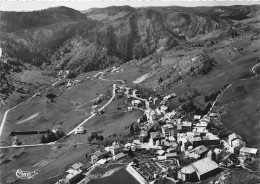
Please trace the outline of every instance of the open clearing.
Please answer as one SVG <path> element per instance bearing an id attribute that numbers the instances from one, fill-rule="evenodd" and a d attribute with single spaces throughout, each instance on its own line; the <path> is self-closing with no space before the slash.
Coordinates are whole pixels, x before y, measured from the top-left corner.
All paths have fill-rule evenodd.
<path id="1" fill-rule="evenodd" d="M 80 84 L 68 90 L 59 97 L 55 99 L 55 102 L 47 103 L 47 98 L 43 97 L 36 97 L 29 101 L 13 109 L 8 113 L 1 138 L 1 144 L 7 145 L 11 145 L 11 137 L 9 136 L 11 131 L 44 131 L 48 129 L 52 129 L 56 125 L 61 125 L 65 133 L 71 131 L 72 129 L 89 115 L 89 109 L 94 103 L 94 101 L 89 103 L 82 107 L 80 107 L 79 111 L 73 111 L 76 109 L 75 102 L 76 100 L 81 104 L 85 103 L 95 98 L 101 94 L 105 94 L 107 90 L 112 91 L 112 86 L 113 82 L 100 80 L 99 78 L 94 80 L 90 80 Z M 34 140 L 36 142 L 27 142 L 34 139 L 25 139 L 25 136 L 21 136 L 20 141 L 26 144 L 38 143 L 39 140 Z M 106 102 L 107 101 L 102 101 L 101 105 Z M 88 115 L 84 113 L 88 111 Z M 37 112 L 39 114 L 36 116 Z M 32 137 L 36 138 L 35 136 Z"/>

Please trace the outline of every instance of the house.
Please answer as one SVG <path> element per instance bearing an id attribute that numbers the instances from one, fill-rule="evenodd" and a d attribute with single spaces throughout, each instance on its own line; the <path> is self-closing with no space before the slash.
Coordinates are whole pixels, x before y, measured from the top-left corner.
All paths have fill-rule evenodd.
<path id="1" fill-rule="evenodd" d="M 122 146 L 118 144 L 114 144 L 116 145 L 112 146 L 112 150 L 111 151 L 112 155 L 115 155 L 123 151 L 123 146 Z"/>
<path id="2" fill-rule="evenodd" d="M 119 144 L 118 142 L 114 142 L 113 141 L 112 146 L 109 146 L 104 149 L 108 152 L 112 152 L 111 153 L 113 156 L 123 151 L 124 146 Z"/>
<path id="3" fill-rule="evenodd" d="M 134 88 L 132 92 L 134 97 L 135 95 L 136 97 L 136 93 L 138 91 L 135 89 Z"/>
<path id="4" fill-rule="evenodd" d="M 171 124 L 165 124 L 167 125 L 163 125 L 162 128 L 162 133 L 164 136 L 165 137 L 170 137 L 171 136 L 176 137 L 177 133 L 177 127 Z"/>
<path id="5" fill-rule="evenodd" d="M 91 181 L 89 177 L 84 178 L 82 181 L 81 181 L 77 184 L 87 184 Z"/>
<path id="6" fill-rule="evenodd" d="M 150 135 L 149 144 L 152 146 L 158 145 L 156 146 L 162 145 L 162 140 L 166 139 L 165 138 L 163 134 L 161 132 L 157 131 L 158 132 L 151 132 Z"/>
<path id="7" fill-rule="evenodd" d="M 178 145 L 175 138 L 172 136 L 169 137 L 163 140 L 163 145 L 168 147 L 175 148 L 177 149 Z"/>
<path id="8" fill-rule="evenodd" d="M 165 111 L 169 108 L 167 106 L 163 105 L 160 107 L 161 112 L 165 114 Z"/>
<path id="9" fill-rule="evenodd" d="M 141 103 L 141 101 L 139 100 L 133 100 L 132 103 L 133 108 L 134 107 L 138 107 Z"/>
<path id="10" fill-rule="evenodd" d="M 176 111 L 174 110 L 170 112 L 165 114 L 164 117 L 169 120 L 169 119 L 173 118 L 176 113 Z"/>
<path id="11" fill-rule="evenodd" d="M 127 107 L 127 111 L 132 111 L 133 109 L 133 107 Z"/>
<path id="12" fill-rule="evenodd" d="M 19 143 L 18 137 L 17 136 L 13 136 L 12 139 L 12 145 L 18 145 Z"/>
<path id="13" fill-rule="evenodd" d="M 82 171 L 80 170 L 74 170 L 74 171 L 65 176 L 65 181 L 68 181 L 68 184 L 76 183 L 82 180 L 82 179 L 86 176 L 82 175 Z"/>
<path id="14" fill-rule="evenodd" d="M 218 173 L 219 171 L 219 167 L 217 163 L 210 158 L 208 157 L 205 158 L 200 160 L 199 160 L 189 165 L 182 168 L 178 173 L 178 178 L 183 181 L 190 182 L 194 182 L 207 179 L 208 178 Z"/>
<path id="15" fill-rule="evenodd" d="M 201 119 L 201 115 L 194 115 L 194 120 L 197 120 Z"/>
<path id="16" fill-rule="evenodd" d="M 220 141 L 219 137 L 218 137 L 215 135 L 211 133 L 202 133 L 200 136 L 201 137 L 194 137 L 192 141 L 193 147 L 196 147 L 201 145 L 208 146 L 213 145 L 217 146 L 215 145 L 220 145 Z M 204 134 L 204 136 L 202 135 Z"/>
<path id="17" fill-rule="evenodd" d="M 113 156 L 113 160 L 117 160 L 122 158 L 126 156 L 126 154 L 122 153 L 118 153 L 120 154 L 117 154 Z"/>
<path id="18" fill-rule="evenodd" d="M 239 163 L 239 161 L 237 157 L 234 153 L 231 153 L 226 151 L 222 151 L 217 157 L 217 158 L 220 163 L 219 165 L 223 166 L 228 167 L 232 166 L 238 163 Z"/>
<path id="19" fill-rule="evenodd" d="M 177 156 L 177 152 L 172 152 L 174 153 L 166 153 L 165 155 L 167 159 L 174 158 L 178 157 Z"/>
<path id="20" fill-rule="evenodd" d="M 189 132 L 193 131 L 192 130 L 192 123 L 187 121 L 183 121 L 182 123 L 181 121 L 181 127 L 182 131 Z"/>
<path id="21" fill-rule="evenodd" d="M 96 113 L 98 111 L 98 107 L 100 106 L 96 105 L 93 105 L 91 108 L 91 113 Z"/>
<path id="22" fill-rule="evenodd" d="M 197 123 L 193 129 L 193 131 L 200 133 L 204 133 L 208 132 L 207 128 L 208 124 L 206 121 L 199 121 L 199 123 Z"/>
<path id="23" fill-rule="evenodd" d="M 91 157 L 91 163 L 94 164 L 95 163 L 100 159 L 105 157 L 106 154 L 107 156 L 107 152 L 103 152 L 100 150 L 98 150 L 92 154 Z"/>
<path id="24" fill-rule="evenodd" d="M 192 132 L 188 132 L 186 133 L 177 133 L 177 141 L 181 149 L 181 151 L 183 151 L 187 150 L 189 146 L 192 146 L 192 142 L 194 138 L 195 134 Z"/>
<path id="25" fill-rule="evenodd" d="M 174 93 L 170 94 L 164 97 L 163 100 L 166 101 L 176 97 L 176 95 L 177 94 Z"/>
<path id="26" fill-rule="evenodd" d="M 231 134 L 228 136 L 228 144 L 232 147 L 234 151 L 236 151 L 243 147 L 245 147 L 245 143 L 240 135 L 239 135 L 235 133 Z"/>
<path id="27" fill-rule="evenodd" d="M 178 144 L 176 142 L 176 146 L 168 148 L 166 151 L 169 153 L 177 152 L 178 146 Z"/>
<path id="28" fill-rule="evenodd" d="M 139 138 L 140 142 L 144 142 L 146 137 L 148 136 L 148 128 L 149 127 L 145 126 L 141 128 L 140 134 Z"/>
<path id="29" fill-rule="evenodd" d="M 165 155 L 161 156 L 157 156 L 157 159 L 160 160 L 166 160 L 167 159 Z"/>
<path id="30" fill-rule="evenodd" d="M 196 181 L 198 181 L 198 177 L 197 176 L 196 171 L 192 165 L 190 165 L 183 167 L 178 173 L 178 179 L 179 179 L 185 182 Z"/>
<path id="31" fill-rule="evenodd" d="M 70 170 L 81 170 L 83 168 L 83 164 L 80 162 L 73 164 L 70 168 Z"/>
<path id="32" fill-rule="evenodd" d="M 218 114 L 216 113 L 210 113 L 209 116 L 213 118 L 219 117 L 218 116 Z"/>
<path id="33" fill-rule="evenodd" d="M 240 153 L 239 153 L 241 157 L 249 157 L 247 158 L 255 157 L 259 155 L 259 150 L 255 148 L 242 147 L 240 150 Z"/>
<path id="34" fill-rule="evenodd" d="M 153 98 L 153 104 L 155 105 L 157 100 L 159 99 L 157 98 Z"/>
<path id="35" fill-rule="evenodd" d="M 66 176 L 55 183 L 56 184 L 72 184 L 77 183 L 84 179 L 85 176 L 82 174 L 82 170 L 71 170 Z"/>
<path id="36" fill-rule="evenodd" d="M 209 150 L 208 148 L 203 145 L 199 146 L 193 149 L 192 152 L 198 155 L 200 159 L 201 158 L 204 157 L 207 153 Z"/>
<path id="37" fill-rule="evenodd" d="M 206 115 L 204 116 L 203 117 L 200 121 L 204 121 L 208 123 L 210 123 L 210 119 L 211 120 L 210 116 Z"/>
<path id="38" fill-rule="evenodd" d="M 154 110 L 148 109 L 149 110 L 145 110 L 145 114 L 147 118 L 147 120 L 149 123 L 153 123 L 153 120 L 155 120 L 157 116 L 156 117 L 156 112 Z"/>

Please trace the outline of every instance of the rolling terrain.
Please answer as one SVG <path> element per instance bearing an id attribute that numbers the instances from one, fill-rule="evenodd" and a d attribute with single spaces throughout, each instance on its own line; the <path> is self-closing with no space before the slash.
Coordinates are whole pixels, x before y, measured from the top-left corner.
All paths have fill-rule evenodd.
<path id="1" fill-rule="evenodd" d="M 95 8 L 81 12 L 65 7 L 60 7 L 32 12 L 0 12 L 0 46 L 3 50 L 3 55 L 0 59 L 1 84 L 0 89 L 0 121 L 7 109 L 19 105 L 8 112 L 1 137 L 1 146 L 11 145 L 11 131 L 45 131 L 61 125 L 64 133 L 68 133 L 84 120 L 91 116 L 90 109 L 101 95 L 110 96 L 99 103 L 100 107 L 109 102 L 113 91 L 113 84 L 121 80 L 128 86 L 135 88 L 142 94 L 143 98 L 164 96 L 174 92 L 178 96 L 169 104 L 172 109 L 179 108 L 186 112 L 188 117 L 198 114 L 204 115 L 214 102 L 216 110 L 220 113 L 222 124 L 225 128 L 223 135 L 232 132 L 236 132 L 246 140 L 248 146 L 260 148 L 260 124 L 259 120 L 260 100 L 259 66 L 260 60 L 260 5 L 253 6 L 207 7 L 159 7 L 133 8 L 128 6 L 101 8 Z M 19 183 L 53 183 L 62 177 L 62 173 L 72 164 L 79 160 L 86 163 L 85 154 L 91 154 L 95 148 L 87 143 L 92 131 L 100 132 L 108 140 L 122 140 L 124 134 L 128 133 L 130 124 L 144 113 L 138 109 L 131 112 L 117 111 L 117 107 L 125 108 L 127 105 L 123 98 L 113 99 L 105 109 L 106 113 L 92 118 L 83 125 L 86 130 L 86 134 L 80 135 L 72 135 L 52 146 L 41 147 L 1 149 L 1 158 L 10 158 L 8 163 L 1 162 L 0 169 L 9 171 L 1 173 L 1 182 L 14 181 L 14 174 L 10 170 L 15 169 L 35 169 L 39 172 L 34 181 L 20 180 Z M 63 84 L 53 85 L 58 80 L 58 70 L 69 70 L 72 75 L 71 80 L 77 80 L 82 81 L 67 89 L 68 78 Z M 30 136 L 23 135 L 18 138 L 24 144 L 38 144 L 41 140 L 40 133 Z M 114 175 L 97 181 L 91 181 L 97 183 L 118 182 L 124 179 L 117 176 L 121 173 L 124 177 L 126 172 L 122 170 Z M 111 66 L 120 66 L 121 70 L 117 72 L 107 72 L 103 75 L 92 80 L 86 78 L 95 75 L 98 71 L 102 71 Z M 50 103 L 46 95 L 51 89 L 58 96 Z M 25 152 L 16 158 L 17 150 L 22 150 Z"/>

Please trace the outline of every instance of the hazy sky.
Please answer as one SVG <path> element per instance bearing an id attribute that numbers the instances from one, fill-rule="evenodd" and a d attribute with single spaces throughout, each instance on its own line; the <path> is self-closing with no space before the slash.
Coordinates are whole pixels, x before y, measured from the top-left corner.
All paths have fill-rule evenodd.
<path id="1" fill-rule="evenodd" d="M 245 5 L 260 4 L 260 0 L 249 0 L 251 1 L 245 0 L 220 0 L 216 1 L 210 0 L 0 0 L 0 10 L 9 11 L 28 11 L 44 9 L 51 7 L 61 6 L 65 6 L 73 8 L 79 10 L 86 10 L 90 8 L 97 7 L 117 6 L 128 5 L 135 7 L 152 6 L 174 6 L 172 5 L 181 6 L 216 6 L 220 5 L 224 6 L 237 5 Z"/>

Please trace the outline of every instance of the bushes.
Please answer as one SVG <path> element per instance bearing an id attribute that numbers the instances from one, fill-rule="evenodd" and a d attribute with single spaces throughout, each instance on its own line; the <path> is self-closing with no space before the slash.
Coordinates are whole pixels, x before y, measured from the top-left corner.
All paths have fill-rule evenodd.
<path id="1" fill-rule="evenodd" d="M 54 133 L 55 132 L 48 130 L 50 129 L 47 129 L 46 133 L 47 131 L 46 135 L 42 135 L 41 140 L 40 142 L 43 143 L 47 143 L 56 141 L 65 136 L 64 132 L 60 129 L 58 130 Z"/>
<path id="2" fill-rule="evenodd" d="M 101 142 L 105 139 L 104 138 L 102 135 L 99 135 L 95 132 L 94 131 L 88 139 L 89 143 L 90 143 L 94 140 Z"/>

